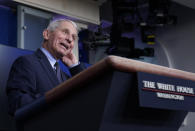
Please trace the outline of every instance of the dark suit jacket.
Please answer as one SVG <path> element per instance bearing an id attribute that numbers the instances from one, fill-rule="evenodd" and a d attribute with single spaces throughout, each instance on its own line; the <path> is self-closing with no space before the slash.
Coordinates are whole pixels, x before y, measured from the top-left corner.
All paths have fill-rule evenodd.
<path id="1" fill-rule="evenodd" d="M 29 103 L 42 96 L 49 90 L 60 84 L 54 71 L 47 58 L 42 52 L 39 48 L 34 54 L 30 55 L 22 56 L 15 60 L 15 61 L 12 66 L 7 83 L 7 86 L 6 91 L 8 96 L 9 108 L 9 112 L 12 116 L 13 115 L 17 109 Z M 70 70 L 71 75 L 76 75 L 74 74 L 78 73 L 84 69 L 84 67 L 80 65 L 75 67 Z M 65 80 L 69 78 L 69 77 L 66 73 L 61 71 L 62 79 Z"/>

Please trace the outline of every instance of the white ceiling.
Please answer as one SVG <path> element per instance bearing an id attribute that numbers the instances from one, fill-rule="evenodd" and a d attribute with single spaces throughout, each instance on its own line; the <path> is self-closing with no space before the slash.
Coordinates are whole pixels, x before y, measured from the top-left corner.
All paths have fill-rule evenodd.
<path id="1" fill-rule="evenodd" d="M 181 4 L 189 7 L 195 9 L 195 0 L 172 0 L 174 1 Z"/>

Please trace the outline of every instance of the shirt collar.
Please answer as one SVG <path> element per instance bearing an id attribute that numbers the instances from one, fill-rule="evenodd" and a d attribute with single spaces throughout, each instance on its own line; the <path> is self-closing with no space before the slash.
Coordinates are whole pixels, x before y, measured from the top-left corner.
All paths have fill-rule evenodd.
<path id="1" fill-rule="evenodd" d="M 42 47 L 40 48 L 41 50 L 45 55 L 49 61 L 52 67 L 55 68 L 54 65 L 57 61 L 45 48 Z"/>

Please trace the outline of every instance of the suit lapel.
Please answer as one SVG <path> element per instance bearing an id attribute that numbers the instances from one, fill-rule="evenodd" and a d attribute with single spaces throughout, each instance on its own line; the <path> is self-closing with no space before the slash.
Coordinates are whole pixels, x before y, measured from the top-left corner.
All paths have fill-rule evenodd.
<path id="1" fill-rule="evenodd" d="M 61 70 L 61 76 L 63 81 L 67 80 L 69 77 L 66 73 Z"/>
<path id="2" fill-rule="evenodd" d="M 54 87 L 59 84 L 59 82 L 55 73 L 54 72 L 52 67 L 49 62 L 47 58 L 42 52 L 39 48 L 35 53 L 36 57 L 37 56 L 42 67 L 45 71 L 48 76 Z"/>
<path id="3" fill-rule="evenodd" d="M 59 61 L 59 63 L 61 70 L 61 76 L 63 81 L 68 80 L 66 79 L 70 78 L 69 73 L 65 72 L 68 70 L 66 66 L 61 62 L 63 61 Z"/>

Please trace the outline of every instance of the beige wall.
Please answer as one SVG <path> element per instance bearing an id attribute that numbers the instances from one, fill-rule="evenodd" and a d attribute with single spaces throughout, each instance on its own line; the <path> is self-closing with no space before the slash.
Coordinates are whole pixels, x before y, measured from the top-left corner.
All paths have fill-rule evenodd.
<path id="1" fill-rule="evenodd" d="M 21 3 L 28 5 L 45 10 L 53 12 L 58 14 L 62 14 L 63 15 L 72 17 L 80 20 L 84 22 L 90 22 L 88 23 L 98 24 L 100 23 L 99 14 L 99 9 L 98 2 L 96 2 L 92 0 L 13 0 L 13 1 Z"/>
<path id="2" fill-rule="evenodd" d="M 185 6 L 187 6 L 191 8 L 195 9 L 195 1 L 193 0 L 172 0 L 179 3 Z"/>

